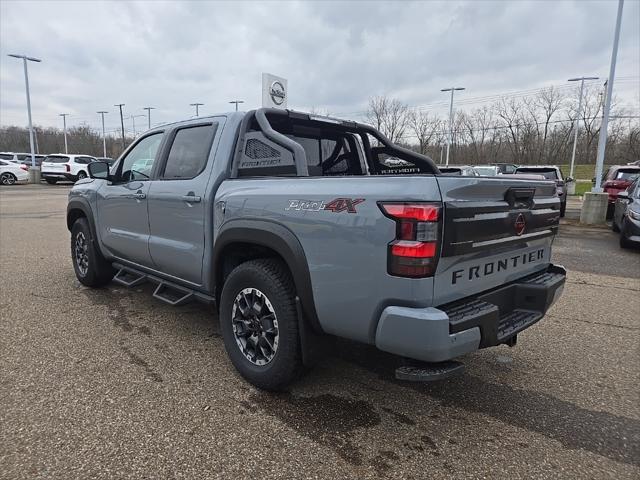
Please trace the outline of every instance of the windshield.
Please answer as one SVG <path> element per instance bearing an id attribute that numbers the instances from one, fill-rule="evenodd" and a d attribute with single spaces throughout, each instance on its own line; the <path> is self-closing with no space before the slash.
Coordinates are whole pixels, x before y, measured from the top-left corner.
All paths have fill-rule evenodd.
<path id="1" fill-rule="evenodd" d="M 45 160 L 46 162 L 55 163 L 65 163 L 69 161 L 69 157 L 63 156 L 47 156 Z"/>
<path id="2" fill-rule="evenodd" d="M 615 175 L 614 180 L 617 180 L 632 181 L 640 176 L 640 170 L 634 169 L 626 169 L 624 170 L 622 169 L 617 171 Z"/>

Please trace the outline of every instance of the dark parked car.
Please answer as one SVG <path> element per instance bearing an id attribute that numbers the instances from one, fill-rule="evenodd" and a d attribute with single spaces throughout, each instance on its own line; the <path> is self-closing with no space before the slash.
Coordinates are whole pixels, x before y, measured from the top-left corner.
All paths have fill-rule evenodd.
<path id="1" fill-rule="evenodd" d="M 36 166 L 40 167 L 43 161 L 46 157 L 46 155 L 36 154 L 35 156 L 34 154 Z M 21 154 L 20 157 L 21 164 L 23 164 L 29 166 L 31 166 L 32 162 L 31 160 L 31 156 L 27 154 L 23 159 Z"/>
<path id="2" fill-rule="evenodd" d="M 561 217 L 565 216 L 567 198 L 567 183 L 574 181 L 573 178 L 569 177 L 565 180 L 559 167 L 555 166 L 525 166 L 521 167 L 518 167 L 515 172 L 517 174 L 531 174 L 542 175 L 548 180 L 555 180 L 557 188 L 557 193 L 561 201 L 560 212 Z"/>
<path id="3" fill-rule="evenodd" d="M 604 192 L 608 194 L 608 202 L 607 217 L 608 219 L 613 216 L 615 204 L 618 194 L 628 188 L 634 180 L 640 176 L 640 166 L 628 166 L 630 165 L 621 166 L 617 165 L 609 167 L 603 176 L 602 181 L 602 187 Z M 595 177 L 593 181 L 595 184 Z"/>
<path id="4" fill-rule="evenodd" d="M 627 248 L 634 246 L 640 246 L 640 179 L 636 179 L 627 189 L 618 193 L 614 206 L 614 213 L 612 223 L 612 230 L 615 232 L 620 232 L 620 247 Z"/>

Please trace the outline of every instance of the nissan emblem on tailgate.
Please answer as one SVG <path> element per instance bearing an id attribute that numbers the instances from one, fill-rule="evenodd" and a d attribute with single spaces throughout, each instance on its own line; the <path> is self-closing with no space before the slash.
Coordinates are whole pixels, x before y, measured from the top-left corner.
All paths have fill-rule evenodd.
<path id="1" fill-rule="evenodd" d="M 516 235 L 519 236 L 523 234 L 525 230 L 526 226 L 524 215 L 521 212 L 517 217 L 514 224 L 515 230 Z"/>

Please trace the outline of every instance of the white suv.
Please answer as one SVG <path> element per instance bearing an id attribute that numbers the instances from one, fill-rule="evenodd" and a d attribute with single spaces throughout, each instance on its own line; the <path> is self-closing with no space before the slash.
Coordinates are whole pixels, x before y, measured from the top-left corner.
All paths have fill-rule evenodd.
<path id="1" fill-rule="evenodd" d="M 66 180 L 75 181 L 88 177 L 88 171 L 87 167 L 89 163 L 96 161 L 96 158 L 88 155 L 62 154 L 53 154 L 47 156 L 42 163 L 41 168 L 41 176 L 50 184 L 54 184 L 60 180 Z"/>

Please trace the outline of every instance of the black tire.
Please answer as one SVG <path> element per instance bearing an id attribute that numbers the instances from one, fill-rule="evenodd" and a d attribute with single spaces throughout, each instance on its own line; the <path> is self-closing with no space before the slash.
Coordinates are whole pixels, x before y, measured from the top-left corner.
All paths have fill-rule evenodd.
<path id="1" fill-rule="evenodd" d="M 560 217 L 563 218 L 565 217 L 566 207 L 566 202 L 562 202 L 560 206 Z"/>
<path id="2" fill-rule="evenodd" d="M 83 217 L 75 221 L 72 227 L 71 234 L 71 253 L 73 266 L 77 279 L 84 285 L 95 288 L 103 286 L 109 283 L 115 275 L 115 271 L 111 264 L 104 258 L 99 250 L 93 237 L 87 219 Z M 83 252 L 78 251 L 83 240 L 85 246 Z M 78 265 L 82 262 L 82 266 Z"/>
<path id="3" fill-rule="evenodd" d="M 51 178 L 45 178 L 46 183 L 50 185 L 55 185 L 57 183 L 57 179 Z"/>
<path id="4" fill-rule="evenodd" d="M 614 205 L 610 204 L 608 204 L 606 214 L 606 218 L 607 220 L 612 218 L 614 214 Z"/>
<path id="5" fill-rule="evenodd" d="M 83 171 L 81 171 L 77 174 L 76 181 L 79 180 L 87 178 L 87 174 Z"/>
<path id="6" fill-rule="evenodd" d="M 612 220 L 611 228 L 613 232 L 617 233 L 621 231 L 620 230 L 616 222 L 615 215 L 614 218 Z"/>
<path id="7" fill-rule="evenodd" d="M 624 249 L 629 249 L 634 247 L 633 243 L 627 239 L 624 235 L 624 231 L 620 234 L 619 243 L 620 247 Z"/>
<path id="8" fill-rule="evenodd" d="M 13 185 L 16 183 L 17 179 L 15 175 L 14 175 L 10 172 L 5 172 L 0 175 L 0 183 L 3 185 Z"/>
<path id="9" fill-rule="evenodd" d="M 224 283 L 220 304 L 220 324 L 225 347 L 233 365 L 246 380 L 260 389 L 276 391 L 284 388 L 296 379 L 302 370 L 302 363 L 294 285 L 289 271 L 283 263 L 274 259 L 258 259 L 242 263 L 231 272 Z M 263 307 L 268 303 L 276 317 L 277 343 L 271 342 L 277 346 L 271 358 L 266 364 L 260 365 L 249 359 L 250 349 L 243 353 L 240 343 L 243 338 L 247 342 L 248 335 L 236 335 L 236 331 L 247 327 L 233 319 L 234 304 L 237 318 L 240 313 L 242 301 L 241 296 L 247 290 L 263 294 L 266 299 L 254 293 L 254 299 L 261 300 Z M 244 296 L 245 308 L 253 314 L 255 309 L 247 308 L 249 304 Z M 260 333 L 256 333 L 257 345 L 260 341 Z M 256 353 L 253 358 L 258 361 Z"/>

